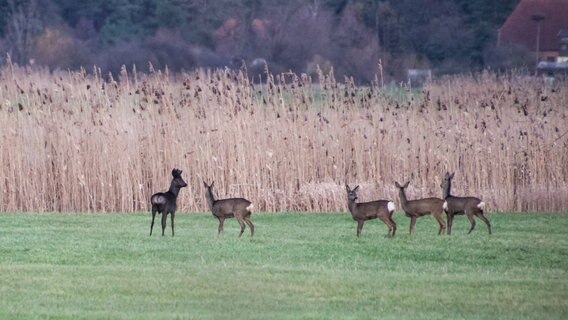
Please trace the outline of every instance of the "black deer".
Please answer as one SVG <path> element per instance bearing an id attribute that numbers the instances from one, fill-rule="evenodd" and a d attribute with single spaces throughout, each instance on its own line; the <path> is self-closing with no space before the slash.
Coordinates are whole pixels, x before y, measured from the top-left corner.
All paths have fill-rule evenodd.
<path id="1" fill-rule="evenodd" d="M 171 222 L 172 236 L 174 236 L 174 219 L 177 206 L 176 201 L 181 188 L 186 187 L 187 183 L 181 178 L 182 171 L 178 169 L 173 169 L 172 174 L 173 178 L 169 190 L 166 192 L 162 192 L 152 195 L 150 200 L 152 208 L 152 218 L 150 236 L 152 235 L 152 231 L 154 224 L 155 217 L 158 212 L 162 214 L 161 225 L 162 223 L 162 236 L 164 236 L 166 225 L 167 214 L 171 214 Z"/>

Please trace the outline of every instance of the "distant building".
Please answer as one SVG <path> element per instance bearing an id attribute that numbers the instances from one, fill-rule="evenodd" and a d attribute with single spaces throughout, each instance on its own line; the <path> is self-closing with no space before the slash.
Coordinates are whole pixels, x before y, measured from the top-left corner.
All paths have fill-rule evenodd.
<path id="1" fill-rule="evenodd" d="M 568 72 L 568 0 L 522 0 L 520 2 L 499 30 L 498 35 L 498 41 L 500 45 L 505 45 L 511 43 L 523 46 L 535 54 L 535 63 L 539 72 Z"/>
<path id="2" fill-rule="evenodd" d="M 559 31 L 558 36 L 560 43 L 560 47 L 559 51 L 558 62 L 568 62 L 568 29 L 563 29 Z"/>
<path id="3" fill-rule="evenodd" d="M 432 78 L 432 74 L 431 69 L 408 69 L 407 72 L 408 79 L 408 83 L 413 87 L 417 87 L 421 86 Z"/>

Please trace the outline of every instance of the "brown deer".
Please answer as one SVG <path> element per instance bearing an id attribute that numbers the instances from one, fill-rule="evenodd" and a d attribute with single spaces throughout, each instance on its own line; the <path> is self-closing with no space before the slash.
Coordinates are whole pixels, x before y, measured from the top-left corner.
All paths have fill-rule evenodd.
<path id="1" fill-rule="evenodd" d="M 369 202 L 359 203 L 355 202 L 358 198 L 356 193 L 359 186 L 356 186 L 352 191 L 347 184 L 346 187 L 348 198 L 348 207 L 352 215 L 353 220 L 357 221 L 357 237 L 360 237 L 365 221 L 378 218 L 384 222 L 389 229 L 387 236 L 391 237 L 395 236 L 396 228 L 396 224 L 392 218 L 392 215 L 395 209 L 395 206 L 393 202 L 388 200 L 380 200 Z"/>
<path id="2" fill-rule="evenodd" d="M 492 234 L 491 225 L 488 219 L 484 215 L 485 203 L 478 198 L 474 197 L 456 197 L 451 195 L 451 181 L 454 177 L 454 173 L 446 172 L 441 185 L 444 201 L 443 208 L 447 215 L 447 231 L 448 235 L 451 235 L 451 231 L 454 215 L 458 215 L 465 214 L 470 222 L 471 226 L 468 233 L 469 234 L 474 230 L 476 223 L 473 216 L 476 216 L 487 224 L 489 234 Z"/>
<path id="3" fill-rule="evenodd" d="M 180 189 L 187 186 L 186 182 L 181 178 L 182 171 L 178 169 L 173 169 L 172 174 L 173 178 L 169 190 L 166 192 L 153 194 L 150 199 L 152 210 L 152 218 L 150 236 L 152 235 L 152 231 L 156 214 L 158 212 L 162 214 L 162 237 L 164 235 L 167 217 L 168 212 L 171 216 L 171 222 L 172 236 L 174 236 L 174 219 L 177 206 L 176 202 Z"/>
<path id="4" fill-rule="evenodd" d="M 443 212 L 444 212 L 443 207 L 444 200 L 435 197 L 412 200 L 407 200 L 405 193 L 405 189 L 409 186 L 409 181 L 402 186 L 397 182 L 395 182 L 395 186 L 399 189 L 399 195 L 401 207 L 405 212 L 406 216 L 410 218 L 410 229 L 409 233 L 412 234 L 417 218 L 432 214 L 439 224 L 439 230 L 438 234 L 440 235 L 446 230 L 446 224 L 442 216 Z"/>
<path id="5" fill-rule="evenodd" d="M 249 200 L 242 198 L 215 199 L 212 188 L 213 188 L 214 182 L 209 185 L 204 181 L 204 185 L 206 189 L 206 194 L 205 194 L 208 205 L 213 214 L 219 221 L 218 232 L 218 237 L 223 231 L 224 219 L 235 217 L 241 227 L 239 237 L 242 236 L 245 229 L 245 223 L 250 227 L 250 233 L 251 240 L 254 234 L 254 226 L 251 220 L 251 216 L 254 206 Z"/>

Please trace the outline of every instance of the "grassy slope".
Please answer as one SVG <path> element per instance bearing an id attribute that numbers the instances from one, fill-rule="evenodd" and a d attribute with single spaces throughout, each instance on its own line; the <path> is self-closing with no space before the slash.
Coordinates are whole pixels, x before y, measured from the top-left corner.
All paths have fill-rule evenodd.
<path id="1" fill-rule="evenodd" d="M 408 219 L 399 213 L 395 214 L 400 233 L 393 239 L 383 238 L 387 228 L 377 220 L 366 223 L 361 240 L 355 237 L 355 223 L 348 214 L 256 214 L 253 218 L 258 229 L 254 240 L 235 238 L 238 232 L 236 220 L 226 222 L 224 236 L 216 239 L 217 222 L 208 214 L 177 214 L 176 236 L 171 238 L 168 219 L 167 237 L 149 236 L 149 213 L 138 214 L 1 214 L 0 231 L 0 319 L 56 318 L 61 319 L 95 318 L 154 319 L 188 318 L 203 319 L 297 319 L 301 318 L 386 319 L 561 319 L 568 311 L 568 216 L 543 214 L 489 214 L 494 226 L 494 235 L 489 238 L 485 225 L 480 222 L 472 235 L 466 235 L 467 223 L 464 217 L 456 218 L 453 237 L 436 236 L 437 226 L 432 217 L 419 219 L 414 237 L 408 237 Z"/>

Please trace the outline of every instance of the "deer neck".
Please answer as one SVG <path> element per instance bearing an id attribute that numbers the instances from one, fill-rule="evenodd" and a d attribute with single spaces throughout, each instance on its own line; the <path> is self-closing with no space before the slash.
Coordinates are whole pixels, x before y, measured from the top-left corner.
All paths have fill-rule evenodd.
<path id="1" fill-rule="evenodd" d="M 206 198 L 208 205 L 211 211 L 213 209 L 213 205 L 215 201 L 214 195 L 213 194 L 211 190 L 207 190 L 206 194 Z"/>
<path id="2" fill-rule="evenodd" d="M 443 194 L 443 199 L 447 199 L 447 198 L 451 197 L 450 191 L 451 189 L 451 184 L 448 180 L 448 182 L 444 187 L 442 190 Z"/>
<path id="3" fill-rule="evenodd" d="M 174 185 L 173 180 L 172 183 L 169 189 L 170 194 L 171 192 L 177 199 L 177 197 L 179 193 L 181 188 Z"/>
<path id="4" fill-rule="evenodd" d="M 408 201 L 405 194 L 405 191 L 401 189 L 400 191 L 399 189 L 399 197 L 402 209 L 403 207 L 403 210 L 406 206 Z"/>
<path id="5" fill-rule="evenodd" d="M 352 215 L 355 215 L 356 213 L 357 207 L 357 203 L 353 200 L 348 200 L 348 207 Z"/>

